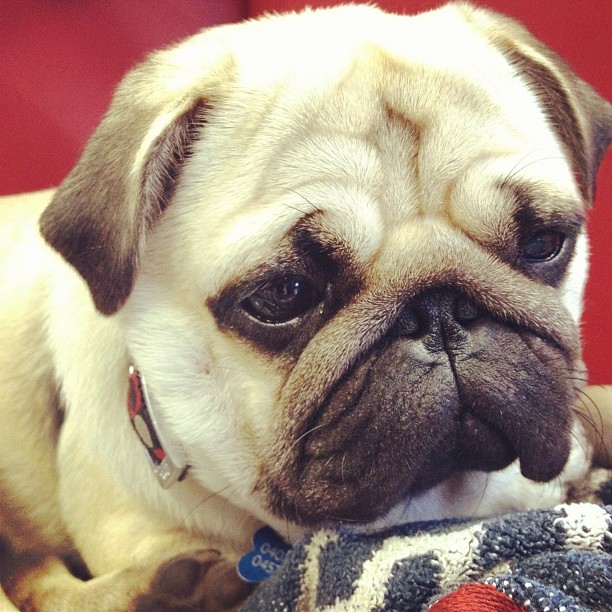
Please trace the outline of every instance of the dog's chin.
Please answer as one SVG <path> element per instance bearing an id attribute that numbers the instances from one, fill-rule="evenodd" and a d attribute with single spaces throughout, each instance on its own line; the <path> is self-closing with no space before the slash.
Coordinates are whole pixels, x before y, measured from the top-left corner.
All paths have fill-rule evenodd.
<path id="1" fill-rule="evenodd" d="M 503 469 L 493 472 L 471 471 L 459 471 L 435 486 L 406 497 L 378 517 L 368 521 L 346 521 L 341 524 L 341 530 L 362 534 L 377 533 L 405 524 L 439 520 L 479 519 L 521 510 L 550 508 L 566 501 L 568 487 L 582 480 L 591 468 L 592 450 L 582 424 L 576 419 L 572 429 L 572 444 L 569 457 L 560 475 L 548 483 L 538 483 L 522 476 L 519 461 L 515 461 Z"/>
<path id="2" fill-rule="evenodd" d="M 572 428 L 572 445 L 569 457 L 560 476 L 547 483 L 539 483 L 525 478 L 521 473 L 520 464 L 518 460 L 500 470 L 489 472 L 474 470 L 460 470 L 434 485 L 405 497 L 379 514 L 364 520 L 327 518 L 318 522 L 314 527 L 338 530 L 346 533 L 365 534 L 381 533 L 399 526 L 429 521 L 446 520 L 479 519 L 516 511 L 552 507 L 566 500 L 568 485 L 580 481 L 588 472 L 591 466 L 592 452 L 583 427 L 577 419 Z M 298 525 L 269 514 L 267 522 L 294 543 L 314 526 Z"/>
<path id="3" fill-rule="evenodd" d="M 433 499 L 441 492 L 453 487 L 460 488 L 466 474 L 476 471 L 487 474 L 502 470 L 516 461 L 518 473 L 521 468 L 517 453 L 506 436 L 473 415 L 464 414 L 453 423 L 439 440 L 429 435 L 430 450 L 419 457 L 418 463 L 406 463 L 400 455 L 411 452 L 398 446 L 394 450 L 392 437 L 384 444 L 390 449 L 386 464 L 395 464 L 395 469 L 378 461 L 385 454 L 379 447 L 374 457 L 365 451 L 346 452 L 340 456 L 307 451 L 300 459 L 302 466 L 302 484 L 308 492 L 308 501 L 302 504 L 298 501 L 295 506 L 296 514 L 300 521 L 307 524 L 333 523 L 375 525 L 387 523 L 394 517 L 393 522 L 407 512 L 415 499 Z M 561 456 L 559 460 L 559 467 L 566 457 Z M 429 517 L 434 516 L 430 508 Z"/>
<path id="4" fill-rule="evenodd" d="M 559 503 L 563 498 L 558 486 L 570 461 L 564 449 L 555 457 L 556 468 L 538 481 L 526 477 L 524 462 L 506 438 L 477 419 L 467 418 L 468 423 L 460 423 L 453 439 L 461 442 L 452 444 L 446 438 L 428 455 L 418 470 L 403 472 L 399 461 L 395 471 L 386 470 L 378 476 L 375 472 L 353 479 L 348 476 L 350 459 L 346 459 L 345 474 L 341 462 L 310 458 L 302 477 L 303 489 L 297 491 L 292 498 L 276 498 L 275 514 L 310 528 L 343 526 L 359 532 L 370 532 L 409 522 L 488 515 L 508 510 Z M 538 491 L 530 498 L 524 491 Z M 559 440 L 559 447 L 563 449 L 566 440 Z"/>
<path id="5" fill-rule="evenodd" d="M 452 519 L 456 520 L 486 517 L 527 508 L 550 507 L 563 501 L 564 492 L 563 479 L 544 484 L 534 482 L 524 478 L 520 473 L 519 463 L 515 462 L 505 468 L 496 472 L 469 471 L 459 471 L 436 485 L 406 497 L 385 512 L 373 519 L 364 521 L 342 521 L 333 526 L 348 532 L 364 534 L 378 533 L 398 526 L 423 522 Z"/>

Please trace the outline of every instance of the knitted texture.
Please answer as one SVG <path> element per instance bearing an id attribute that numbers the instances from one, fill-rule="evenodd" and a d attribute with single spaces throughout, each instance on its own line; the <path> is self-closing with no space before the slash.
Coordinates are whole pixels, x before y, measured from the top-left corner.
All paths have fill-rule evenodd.
<path id="1" fill-rule="evenodd" d="M 585 502 L 564 504 L 549 510 L 534 510 L 483 520 L 457 520 L 410 524 L 376 535 L 358 535 L 345 531 L 320 530 L 308 536 L 288 553 L 283 564 L 275 574 L 258 588 L 242 609 L 246 612 L 303 611 L 426 611 L 434 604 L 447 607 L 433 608 L 433 612 L 450 612 L 454 610 L 513 611 L 520 609 L 538 612 L 583 612 L 589 610 L 612 610 L 612 507 Z M 471 607 L 467 604 L 469 592 L 457 590 L 468 584 L 491 587 L 502 597 L 496 599 L 491 590 L 478 592 L 489 607 L 477 603 Z M 453 600 L 443 601 L 450 594 L 464 598 L 455 600 L 465 607 L 452 607 Z"/>

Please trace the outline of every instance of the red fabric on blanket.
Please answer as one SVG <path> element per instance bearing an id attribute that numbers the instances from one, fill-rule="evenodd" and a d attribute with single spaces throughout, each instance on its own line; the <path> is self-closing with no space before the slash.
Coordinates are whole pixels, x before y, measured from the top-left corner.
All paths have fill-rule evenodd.
<path id="1" fill-rule="evenodd" d="M 484 584 L 472 583 L 464 586 L 444 597 L 429 608 L 429 612 L 524 612 L 523 608 L 519 607 L 506 595 L 496 590 L 493 586 Z"/>

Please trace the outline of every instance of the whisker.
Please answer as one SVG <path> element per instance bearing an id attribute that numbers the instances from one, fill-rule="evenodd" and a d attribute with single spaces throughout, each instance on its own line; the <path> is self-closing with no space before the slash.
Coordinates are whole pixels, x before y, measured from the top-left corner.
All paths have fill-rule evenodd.
<path id="1" fill-rule="evenodd" d="M 519 167 L 518 167 L 520 163 L 528 158 L 532 154 L 545 149 L 535 149 L 521 158 L 510 171 L 503 181 L 502 184 L 508 183 L 517 175 L 528 167 L 539 162 L 557 159 L 564 159 L 560 156 L 554 156 L 540 157 L 525 164 Z"/>
<path id="2" fill-rule="evenodd" d="M 604 422 L 601 410 L 593 398 L 590 397 L 587 392 L 583 390 L 578 390 L 579 396 L 575 402 L 583 407 L 576 407 L 572 409 L 579 419 L 580 418 L 582 422 L 587 424 L 591 427 L 596 439 L 597 449 L 605 451 L 604 455 L 610 453 L 603 433 Z M 596 412 L 598 418 L 595 417 L 594 412 Z"/>
<path id="3" fill-rule="evenodd" d="M 303 210 L 297 206 L 291 204 L 285 203 L 281 204 L 286 207 L 296 211 L 302 214 L 302 215 L 306 215 L 308 211 Z"/>
<path id="4" fill-rule="evenodd" d="M 322 212 L 322 209 L 317 206 L 302 194 L 295 190 L 291 189 L 288 190 L 293 193 L 302 199 L 310 206 L 311 206 L 314 212 Z M 296 208 L 296 210 L 300 210 L 298 209 Z"/>
<path id="5" fill-rule="evenodd" d="M 229 484 L 216 491 L 211 493 L 199 501 L 185 517 L 185 520 L 189 519 L 196 511 L 212 499 L 233 488 L 234 487 Z"/>
<path id="6" fill-rule="evenodd" d="M 300 436 L 292 443 L 291 448 L 292 449 L 302 440 L 307 436 L 311 434 L 315 431 L 321 428 L 328 426 L 328 424 L 324 423 L 319 425 L 318 425 L 311 428 L 305 432 Z"/>
<path id="7" fill-rule="evenodd" d="M 522 156 L 514 165 L 508 173 L 504 178 L 502 182 L 502 186 L 509 182 L 515 175 L 516 173 L 520 172 L 520 169 L 517 170 L 518 166 L 522 163 L 531 155 L 537 151 L 541 150 L 543 149 L 536 149 L 529 152 Z"/>

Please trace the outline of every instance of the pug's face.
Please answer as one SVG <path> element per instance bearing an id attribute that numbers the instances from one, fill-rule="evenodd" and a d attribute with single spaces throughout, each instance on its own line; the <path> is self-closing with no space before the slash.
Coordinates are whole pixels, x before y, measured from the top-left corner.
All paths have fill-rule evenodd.
<path id="1" fill-rule="evenodd" d="M 518 459 L 523 476 L 536 481 L 550 481 L 562 472 L 570 450 L 571 405 L 584 378 L 577 328 L 586 269 L 585 211 L 591 199 L 595 172 L 610 136 L 610 107 L 514 23 L 465 6 L 451 6 L 415 18 L 392 16 L 371 8 L 353 7 L 271 19 L 207 33 L 154 58 L 124 83 L 105 123 L 42 220 L 43 235 L 85 276 L 99 311 L 117 316 L 130 354 L 147 377 L 167 438 L 180 448 L 193 481 L 253 511 L 308 525 L 337 521 L 372 521 L 399 503 L 463 470 L 498 470 Z M 93 203 L 73 213 L 76 199 L 100 200 L 103 189 L 82 197 L 82 177 L 94 164 L 97 183 L 110 182 L 113 202 L 103 224 Z M 109 139 L 122 144 L 121 126 L 131 114 L 138 143 L 101 154 Z M 97 246 L 98 262 L 82 255 Z M 126 171 L 115 158 L 129 157 Z M 320 47 L 308 47 L 316 31 Z"/>

